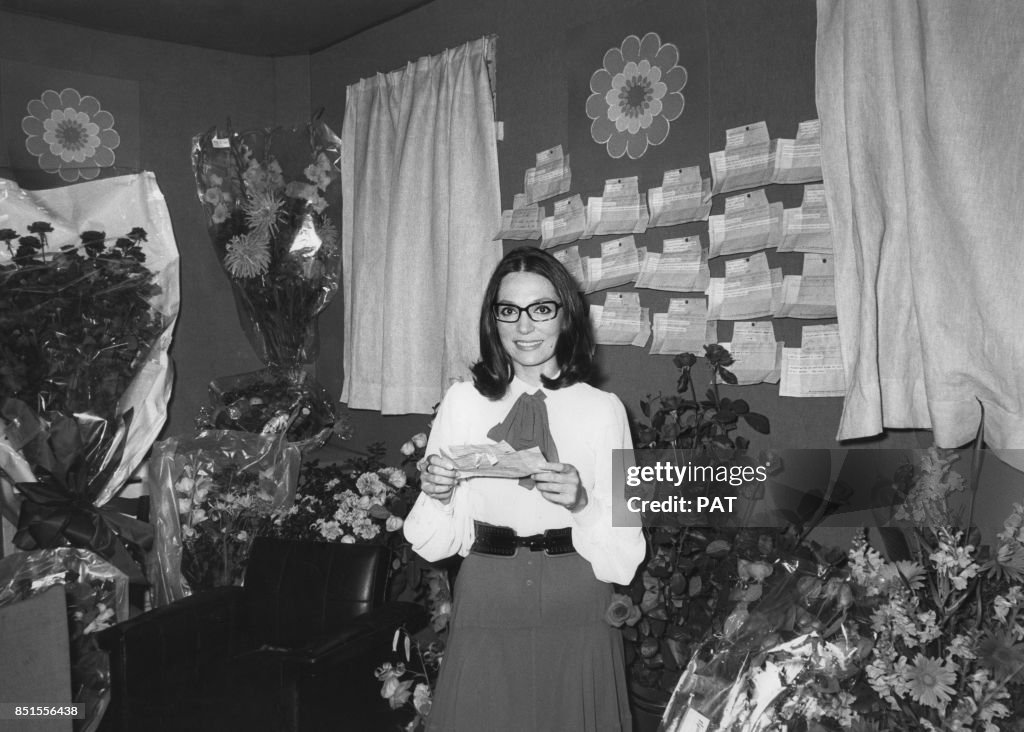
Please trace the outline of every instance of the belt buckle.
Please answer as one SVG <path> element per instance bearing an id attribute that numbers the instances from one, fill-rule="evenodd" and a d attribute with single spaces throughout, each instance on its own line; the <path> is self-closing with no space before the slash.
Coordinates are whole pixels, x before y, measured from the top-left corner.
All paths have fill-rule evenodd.
<path id="1" fill-rule="evenodd" d="M 544 550 L 546 553 L 547 549 L 547 543 L 545 535 L 534 535 L 524 538 L 523 545 L 533 552 Z"/>

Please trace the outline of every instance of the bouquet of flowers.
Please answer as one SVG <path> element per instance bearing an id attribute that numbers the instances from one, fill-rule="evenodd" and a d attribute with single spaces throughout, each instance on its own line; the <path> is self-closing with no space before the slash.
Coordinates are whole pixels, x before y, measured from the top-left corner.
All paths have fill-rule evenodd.
<path id="1" fill-rule="evenodd" d="M 763 620 L 751 624 L 754 614 L 730 620 L 741 628 L 739 635 L 724 633 L 690 661 L 665 718 L 664 730 L 674 732 L 704 716 L 714 728 L 737 730 L 787 729 L 880 731 L 895 729 L 995 731 L 1019 729 L 1024 715 L 1024 614 L 1024 505 L 1017 504 L 998 535 L 995 547 L 979 547 L 976 539 L 953 525 L 946 498 L 965 484 L 952 468 L 953 454 L 932 448 L 921 456 L 917 469 L 901 470 L 893 484 L 903 504 L 899 515 L 941 521 L 931 525 L 905 525 L 898 530 L 904 541 L 887 540 L 887 558 L 861 537 L 854 541 L 841 572 L 834 564 L 828 575 L 798 578 L 795 592 L 781 594 L 776 615 L 786 622 L 771 624 L 767 638 Z"/>
<path id="2" fill-rule="evenodd" d="M 861 649 L 858 637 L 844 621 L 853 596 L 846 577 L 828 559 L 803 557 L 794 554 L 771 561 L 738 561 L 736 580 L 729 596 L 731 611 L 716 636 L 698 646 L 686 666 L 663 716 L 662 729 L 668 732 L 682 732 L 693 728 L 752 732 L 756 730 L 783 729 L 805 701 L 825 687 L 838 692 L 835 681 L 851 674 L 856 653 Z M 829 711 L 841 715 L 852 696 L 839 694 L 830 699 Z M 787 706 L 780 712 L 780 698 L 787 693 Z"/>
<path id="3" fill-rule="evenodd" d="M 240 584 L 251 547 L 257 535 L 266 532 L 275 512 L 292 505 L 299 466 L 299 451 L 276 437 L 236 432 L 208 431 L 192 437 L 172 438 L 155 444 L 151 465 L 154 484 L 151 489 L 156 517 L 157 537 L 151 563 L 155 591 L 154 605 L 165 604 L 192 593 L 218 586 Z"/>
<path id="4" fill-rule="evenodd" d="M 229 278 L 243 327 L 258 356 L 270 370 L 242 378 L 243 384 L 220 385 L 213 390 L 213 413 L 201 415 L 202 427 L 236 428 L 241 417 L 238 399 L 258 397 L 271 406 L 270 415 L 257 431 L 268 433 L 287 431 L 291 440 L 298 441 L 315 437 L 322 445 L 334 420 L 332 407 L 302 371 L 303 365 L 314 362 L 318 349 L 316 319 L 337 292 L 340 269 L 339 230 L 327 211 L 338 189 L 340 140 L 324 123 L 317 122 L 295 129 L 273 128 L 221 136 L 214 130 L 193 138 L 192 159 L 199 198 L 207 215 L 209 233 L 219 259 Z M 254 394 L 237 395 L 239 389 L 250 391 Z"/>
<path id="5" fill-rule="evenodd" d="M 178 308 L 177 253 L 163 198 L 151 173 L 98 180 L 46 191 L 26 191 L 0 179 L 0 290 L 5 295 L 0 301 L 0 511 L 19 524 L 19 547 L 88 546 L 108 558 L 137 581 L 143 580 L 114 535 L 140 547 L 122 528 L 131 528 L 106 506 L 122 490 L 163 426 L 171 388 L 168 351 Z"/>
<path id="6" fill-rule="evenodd" d="M 0 288 L 5 294 L 0 306 L 0 398 L 18 398 L 41 411 L 88 412 L 113 420 L 119 400 L 165 327 L 164 318 L 148 302 L 161 289 L 145 263 L 146 230 L 136 227 L 116 238 L 94 230 L 80 234 L 80 244 L 63 244 L 58 250 L 47 241 L 54 228 L 50 222 L 36 221 L 23 233 L 0 228 L 0 238 L 11 257 L 9 265 L 0 264 Z"/>

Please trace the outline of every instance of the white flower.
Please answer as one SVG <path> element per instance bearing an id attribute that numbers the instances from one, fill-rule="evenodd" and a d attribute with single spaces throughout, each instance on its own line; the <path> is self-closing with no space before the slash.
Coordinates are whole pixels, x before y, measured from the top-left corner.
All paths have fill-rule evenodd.
<path id="1" fill-rule="evenodd" d="M 356 538 L 350 534 L 346 534 L 340 539 L 341 543 L 348 544 L 352 544 L 356 543 Z"/>
<path id="2" fill-rule="evenodd" d="M 411 441 L 416 448 L 424 448 L 427 443 L 427 434 L 420 432 L 422 433 L 418 433 L 411 438 Z"/>
<path id="3" fill-rule="evenodd" d="M 411 456 L 415 452 L 416 448 L 413 442 L 407 441 L 401 446 L 400 451 L 402 455 L 407 456 Z"/>
<path id="4" fill-rule="evenodd" d="M 404 523 L 402 518 L 391 514 L 386 520 L 385 527 L 387 532 L 392 532 L 396 531 L 402 527 Z"/>
<path id="5" fill-rule="evenodd" d="M 422 683 L 418 683 L 413 692 L 413 705 L 416 710 L 421 716 L 426 717 L 429 713 L 431 706 L 431 691 L 429 685 Z"/>
<path id="6" fill-rule="evenodd" d="M 344 541 L 343 532 L 338 521 L 327 521 L 323 519 L 319 519 L 315 524 L 321 536 L 328 541 L 334 541 L 340 538 Z"/>
<path id="7" fill-rule="evenodd" d="M 385 473 L 386 479 L 393 487 L 400 489 L 406 485 L 407 481 L 406 473 L 401 468 L 384 468 L 382 472 Z"/>
<path id="8" fill-rule="evenodd" d="M 369 472 L 361 474 L 356 482 L 357 489 L 362 496 L 370 496 L 377 495 L 388 490 L 376 473 Z"/>
<path id="9" fill-rule="evenodd" d="M 190 498 L 183 497 L 178 499 L 178 512 L 183 515 L 188 513 L 192 506 L 192 502 Z"/>

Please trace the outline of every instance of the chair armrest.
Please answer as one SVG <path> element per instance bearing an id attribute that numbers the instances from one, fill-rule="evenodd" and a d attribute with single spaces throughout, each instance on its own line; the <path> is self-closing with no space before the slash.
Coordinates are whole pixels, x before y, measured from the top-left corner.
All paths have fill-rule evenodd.
<path id="1" fill-rule="evenodd" d="M 113 652 L 130 637 L 147 628 L 151 628 L 156 624 L 180 622 L 185 619 L 197 621 L 208 615 L 221 615 L 226 608 L 231 615 L 236 615 L 241 594 L 241 587 L 219 587 L 183 598 L 168 605 L 143 613 L 99 631 L 96 635 L 97 640 L 102 649 Z"/>
<path id="2" fill-rule="evenodd" d="M 316 667 L 328 665 L 354 658 L 377 646 L 390 644 L 394 632 L 402 626 L 411 634 L 425 627 L 429 619 L 427 611 L 419 604 L 403 602 L 390 602 L 355 618 L 347 625 L 338 631 L 320 636 L 296 648 L 281 648 L 265 647 L 246 655 L 250 657 L 261 656 L 266 660 L 290 666 L 305 667 L 311 671 Z"/>

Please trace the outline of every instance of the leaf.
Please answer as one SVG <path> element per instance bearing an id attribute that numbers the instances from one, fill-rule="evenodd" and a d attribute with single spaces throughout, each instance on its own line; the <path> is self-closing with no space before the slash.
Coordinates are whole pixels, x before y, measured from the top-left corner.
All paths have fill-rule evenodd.
<path id="1" fill-rule="evenodd" d="M 718 371 L 719 375 L 725 383 L 732 385 L 737 384 L 738 379 L 732 372 L 728 370 L 721 366 Z"/>
<path id="2" fill-rule="evenodd" d="M 640 400 L 640 405 L 641 411 L 645 417 L 650 418 L 650 403 L 644 400 Z"/>
<path id="3" fill-rule="evenodd" d="M 679 425 L 673 422 L 666 422 L 660 429 L 660 438 L 669 442 L 675 439 L 681 432 Z"/>
<path id="4" fill-rule="evenodd" d="M 737 415 L 728 409 L 723 409 L 718 411 L 713 415 L 713 419 L 717 422 L 723 424 L 734 424 L 737 420 Z"/>
<path id="5" fill-rule="evenodd" d="M 678 410 L 682 403 L 682 399 L 676 395 L 671 397 L 667 397 L 662 400 L 663 409 L 671 411 Z"/>
<path id="6" fill-rule="evenodd" d="M 680 393 L 685 392 L 689 388 L 690 382 L 690 374 L 689 370 L 683 370 L 681 373 L 677 382 L 677 389 Z"/>
<path id="7" fill-rule="evenodd" d="M 741 416 L 748 424 L 752 428 L 756 431 L 762 434 L 770 434 L 770 424 L 768 418 L 761 414 L 750 412 Z"/>
<path id="8" fill-rule="evenodd" d="M 750 410 L 748 403 L 744 400 L 738 399 L 731 403 L 732 411 L 738 415 L 742 415 L 748 413 Z"/>
<path id="9" fill-rule="evenodd" d="M 641 445 L 648 445 L 657 439 L 657 434 L 656 430 L 645 426 L 638 431 L 638 440 Z"/>

